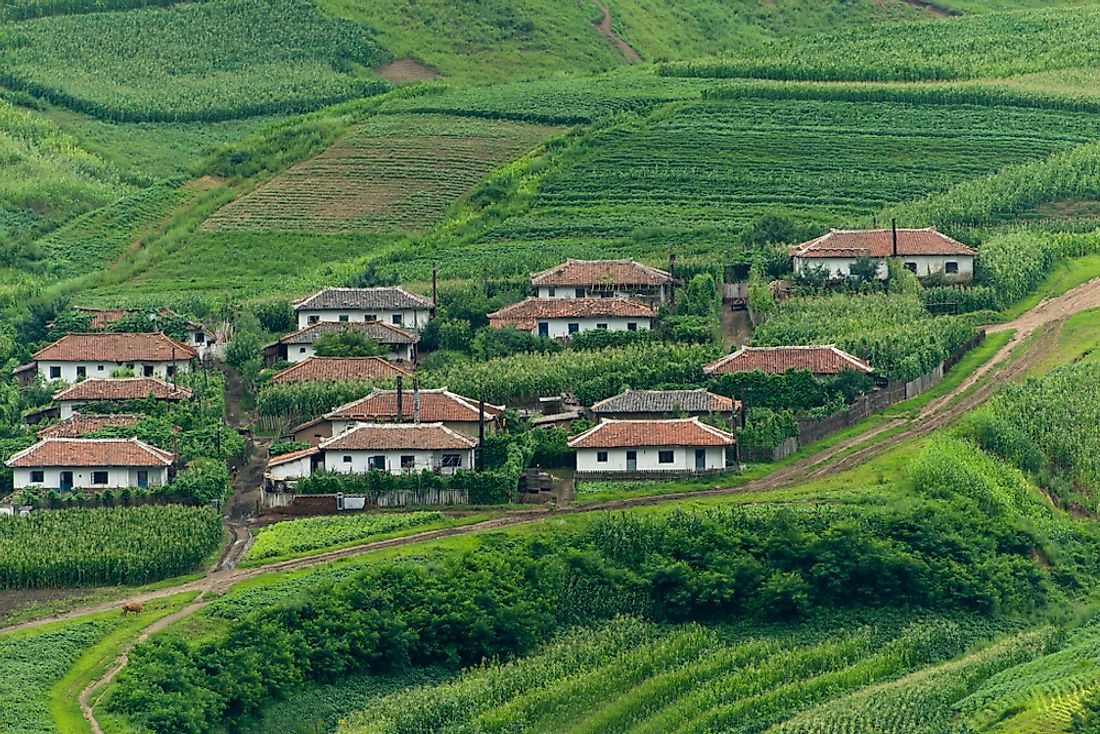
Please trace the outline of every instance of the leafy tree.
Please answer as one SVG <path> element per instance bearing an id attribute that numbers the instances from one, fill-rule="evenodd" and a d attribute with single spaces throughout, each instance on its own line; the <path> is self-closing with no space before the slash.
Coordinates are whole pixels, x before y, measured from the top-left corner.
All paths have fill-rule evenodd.
<path id="1" fill-rule="evenodd" d="M 269 447 L 269 456 L 278 456 L 308 449 L 312 445 L 308 442 L 283 439 L 279 439 L 272 442 Z"/>
<path id="2" fill-rule="evenodd" d="M 869 255 L 861 255 L 850 265 L 849 270 L 850 276 L 855 279 L 857 283 L 873 282 L 877 281 L 878 277 L 879 264 L 877 260 Z"/>
<path id="3" fill-rule="evenodd" d="M 764 275 L 762 264 L 758 261 L 751 266 L 748 282 L 748 304 L 757 314 L 766 314 L 772 311 L 775 305 L 775 299 L 768 282 Z"/>
<path id="4" fill-rule="evenodd" d="M 233 367 L 239 370 L 245 363 L 258 358 L 261 347 L 261 341 L 259 336 L 253 332 L 238 330 L 236 334 L 231 338 L 226 346 L 225 355 L 225 361 Z"/>
<path id="5" fill-rule="evenodd" d="M 365 266 L 360 272 L 348 278 L 345 282 L 346 287 L 359 288 L 380 287 L 398 285 L 400 280 L 396 270 L 387 274 L 380 273 L 376 263 L 372 261 Z"/>
<path id="6" fill-rule="evenodd" d="M 201 504 L 223 499 L 229 490 L 229 473 L 222 461 L 205 458 L 199 458 L 194 460 L 175 477 L 170 487 L 173 492 Z"/>
<path id="7" fill-rule="evenodd" d="M 328 357 L 353 357 L 376 356 L 385 354 L 386 350 L 376 342 L 359 333 L 350 331 L 325 334 L 314 343 L 314 350 L 317 356 Z"/>
<path id="8" fill-rule="evenodd" d="M 788 216 L 772 213 L 766 213 L 756 217 L 746 225 L 740 236 L 742 241 L 746 246 L 757 247 L 774 244 L 793 244 L 808 239 L 813 236 L 813 231 L 801 225 Z"/>
<path id="9" fill-rule="evenodd" d="M 562 347 L 559 342 L 517 329 L 510 325 L 500 328 L 486 328 L 479 331 L 471 344 L 471 353 L 477 360 L 486 360 L 521 353 L 547 353 L 561 351 Z"/>
<path id="10" fill-rule="evenodd" d="M 75 333 L 82 333 L 91 331 L 92 315 L 72 309 L 68 309 L 58 313 L 51 323 L 46 338 L 51 341 L 59 339 L 66 334 Z"/>
<path id="11" fill-rule="evenodd" d="M 260 325 L 266 332 L 284 334 L 295 330 L 296 324 L 296 316 L 288 301 L 283 300 L 259 304 L 254 307 L 254 313 Z"/>
<path id="12" fill-rule="evenodd" d="M 676 312 L 681 315 L 714 316 L 720 304 L 717 286 L 713 274 L 708 272 L 697 274 L 691 278 L 676 305 Z"/>

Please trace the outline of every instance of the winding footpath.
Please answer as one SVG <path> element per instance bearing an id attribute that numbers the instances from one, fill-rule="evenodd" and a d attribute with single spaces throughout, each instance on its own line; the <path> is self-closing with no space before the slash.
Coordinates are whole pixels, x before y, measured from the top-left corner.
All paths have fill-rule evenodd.
<path id="1" fill-rule="evenodd" d="M 915 417 L 890 420 L 785 466 L 761 478 L 733 487 L 631 498 L 576 507 L 516 512 L 474 524 L 420 533 L 246 569 L 235 567 L 247 547 L 249 540 L 237 531 L 219 561 L 200 579 L 1 628 L 1 634 L 117 609 L 127 603 L 142 603 L 186 592 L 199 592 L 199 596 L 186 607 L 156 621 L 120 653 L 116 661 L 101 678 L 88 686 L 78 695 L 81 708 L 92 732 L 103 733 L 93 713 L 94 697 L 126 665 L 128 652 L 134 644 L 205 607 L 209 598 L 216 598 L 238 583 L 260 575 L 315 567 L 379 550 L 524 524 L 554 517 L 613 510 L 708 497 L 758 492 L 790 486 L 800 481 L 830 475 L 850 469 L 907 440 L 925 436 L 950 423 L 986 399 L 1003 382 L 1021 376 L 1043 356 L 1056 339 L 1066 319 L 1077 312 L 1100 307 L 1100 279 L 1095 279 L 1053 299 L 1044 301 L 1015 320 L 988 328 L 989 333 L 1015 329 L 1012 339 L 991 358 L 953 389 L 924 406 Z"/>

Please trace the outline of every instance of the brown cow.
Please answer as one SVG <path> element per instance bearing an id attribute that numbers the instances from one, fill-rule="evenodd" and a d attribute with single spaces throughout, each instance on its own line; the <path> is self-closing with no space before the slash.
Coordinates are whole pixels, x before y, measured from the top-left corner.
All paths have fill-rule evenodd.
<path id="1" fill-rule="evenodd" d="M 129 613 L 138 614 L 143 613 L 143 605 L 139 602 L 130 602 L 123 605 L 122 610 L 122 614 L 125 615 Z"/>

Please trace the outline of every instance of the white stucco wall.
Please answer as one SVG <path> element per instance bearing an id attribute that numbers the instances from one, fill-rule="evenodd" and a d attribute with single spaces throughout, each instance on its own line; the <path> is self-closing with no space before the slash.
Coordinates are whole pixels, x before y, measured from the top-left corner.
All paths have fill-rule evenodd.
<path id="1" fill-rule="evenodd" d="M 311 461 L 313 457 L 309 456 L 304 456 L 294 460 L 274 466 L 268 468 L 268 472 L 275 480 L 298 479 L 307 476 L 311 473 Z"/>
<path id="2" fill-rule="evenodd" d="M 323 451 L 325 469 L 330 471 L 344 473 L 367 473 L 369 469 L 369 458 L 373 456 L 385 456 L 386 471 L 395 474 L 403 473 L 400 463 L 401 456 L 414 456 L 414 466 L 411 471 L 421 471 L 425 469 L 440 469 L 444 454 L 457 454 L 461 457 L 459 469 L 471 471 L 474 467 L 474 450 L 470 449 L 450 451 L 432 451 L 412 449 L 404 450 L 353 450 L 349 451 L 334 449 Z M 344 456 L 350 456 L 351 462 L 344 461 Z M 446 473 L 450 470 L 442 470 Z"/>
<path id="3" fill-rule="evenodd" d="M 369 320 L 376 320 L 388 324 L 408 329 L 417 330 L 423 329 L 430 319 L 430 309 L 383 310 L 373 311 L 345 309 L 339 310 L 304 309 L 298 311 L 298 328 L 304 328 L 316 322 L 361 322 Z M 395 316 L 400 317 L 400 321 L 394 321 Z M 347 316 L 346 320 L 340 317 Z"/>
<path id="4" fill-rule="evenodd" d="M 916 267 L 915 274 L 923 278 L 939 272 L 945 272 L 947 262 L 958 262 L 958 273 L 946 277 L 966 282 L 973 279 L 974 261 L 973 256 L 905 256 L 899 258 L 903 263 L 914 263 Z M 831 278 L 842 278 L 850 276 L 850 266 L 856 262 L 856 258 L 804 258 L 794 257 L 793 262 L 794 272 L 799 275 L 818 266 L 827 269 Z M 881 260 L 879 265 L 877 275 L 879 279 L 886 279 L 888 274 L 885 260 Z"/>
<path id="5" fill-rule="evenodd" d="M 73 475 L 73 485 L 75 489 L 98 489 L 132 487 L 138 487 L 138 472 L 143 469 L 127 467 L 78 467 L 74 468 L 56 467 L 45 467 L 41 469 L 44 475 L 42 482 L 31 482 L 32 469 L 18 468 L 14 470 L 13 482 L 16 489 L 32 486 L 39 486 L 54 489 L 60 488 L 62 471 L 71 471 Z M 148 472 L 148 487 L 166 485 L 168 478 L 168 467 L 151 467 L 144 470 Z M 108 483 L 92 485 L 92 472 L 103 471 L 108 472 Z"/>
<path id="6" fill-rule="evenodd" d="M 640 331 L 652 329 L 652 318 L 631 318 L 607 317 L 605 318 L 551 319 L 539 319 L 531 333 L 540 335 L 539 324 L 544 322 L 548 324 L 548 336 L 552 338 L 562 338 L 570 336 L 569 324 L 574 323 L 579 325 L 578 333 L 583 333 L 590 330 L 597 329 L 599 324 L 605 324 L 608 331 L 623 331 L 628 330 L 628 324 L 633 323 L 637 325 L 636 330 Z"/>
<path id="7" fill-rule="evenodd" d="M 307 344 L 289 344 L 287 347 L 287 361 L 291 363 L 296 363 L 301 362 L 315 355 L 315 351 L 313 345 Z M 412 362 L 413 353 L 412 345 L 392 345 L 396 350 L 387 352 L 381 355 L 388 360 L 393 361 L 403 361 Z"/>
<path id="8" fill-rule="evenodd" d="M 627 451 L 637 451 L 637 464 L 634 471 L 669 471 L 690 472 L 696 470 L 695 459 L 695 448 L 687 447 L 662 448 L 658 447 L 640 447 L 635 449 L 616 448 L 606 449 L 577 449 L 576 454 L 576 470 L 582 472 L 627 472 Z M 726 467 L 726 452 L 724 447 L 706 447 L 706 469 L 722 469 Z M 659 452 L 663 450 L 673 450 L 673 462 L 669 464 L 659 463 Z M 600 451 L 607 451 L 607 462 L 599 462 L 597 458 Z"/>
<path id="9" fill-rule="evenodd" d="M 607 298 L 611 297 L 628 298 L 634 297 L 655 298 L 663 303 L 667 297 L 666 288 L 662 286 L 648 291 L 644 289 L 607 291 L 603 290 L 593 290 L 586 287 L 579 288 L 575 287 L 558 287 L 540 286 L 537 290 L 537 298 L 555 298 L 574 299 L 580 297 L 596 297 Z"/>
<path id="10" fill-rule="evenodd" d="M 190 360 L 178 360 L 174 362 L 169 360 L 160 362 L 139 361 L 123 363 L 111 362 L 63 361 L 39 361 L 37 365 L 38 373 L 46 383 L 58 379 L 71 383 L 83 378 L 110 378 L 113 371 L 131 367 L 136 377 L 146 376 L 144 367 L 148 366 L 152 367 L 153 375 L 162 378 L 168 377 L 168 366 L 174 364 L 177 372 L 185 372 L 190 370 Z M 51 368 L 57 368 L 60 374 L 52 377 Z M 83 376 L 78 375 L 78 370 L 82 366 L 85 372 Z"/>

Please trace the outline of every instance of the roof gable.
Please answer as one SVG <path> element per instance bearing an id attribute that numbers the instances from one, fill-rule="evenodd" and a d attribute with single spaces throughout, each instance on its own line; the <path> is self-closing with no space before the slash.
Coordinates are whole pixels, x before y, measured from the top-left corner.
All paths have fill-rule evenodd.
<path id="1" fill-rule="evenodd" d="M 702 423 L 696 418 L 663 420 L 619 420 L 603 419 L 600 424 L 568 440 L 569 447 L 576 449 L 595 448 L 727 446 L 735 443 L 735 435 Z"/>
<path id="2" fill-rule="evenodd" d="M 609 260 L 585 260 L 569 259 L 563 263 L 533 275 L 531 281 L 534 286 L 657 286 L 665 284 L 673 280 L 668 272 L 640 264 L 631 259 Z"/>
<path id="3" fill-rule="evenodd" d="M 793 247 L 790 251 L 791 257 L 810 258 L 826 258 L 830 257 L 851 258 L 862 256 L 884 258 L 893 256 L 893 231 L 889 229 L 867 230 L 840 230 L 832 229 L 826 234 Z M 933 227 L 921 229 L 897 229 L 898 256 L 949 256 L 972 257 L 977 255 L 977 251 L 939 232 Z"/>
<path id="4" fill-rule="evenodd" d="M 871 373 L 875 370 L 866 362 L 832 345 L 806 346 L 744 347 L 703 367 L 705 374 L 721 374 L 759 370 L 767 373 L 782 374 L 789 370 L 806 370 L 814 374 L 836 374 L 845 370 Z"/>
<path id="5" fill-rule="evenodd" d="M 162 333 L 128 333 L 94 332 L 68 334 L 32 355 L 35 361 L 78 361 L 93 362 L 97 361 L 123 363 L 137 361 L 156 362 L 185 361 L 199 356 L 194 349 L 173 339 Z"/>
<path id="6" fill-rule="evenodd" d="M 277 373 L 270 378 L 271 383 L 288 383 L 312 381 L 342 382 L 347 381 L 365 381 L 401 377 L 410 377 L 414 373 L 378 356 L 362 357 L 322 357 L 312 356 Z"/>
<path id="7" fill-rule="evenodd" d="M 158 467 L 171 465 L 175 459 L 174 455 L 133 438 L 126 439 L 46 438 L 14 455 L 5 464 L 12 468 L 55 467 Z"/>

